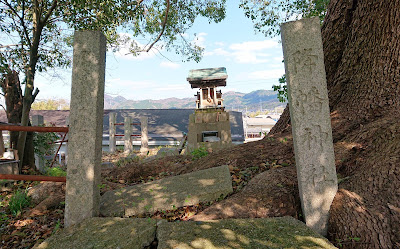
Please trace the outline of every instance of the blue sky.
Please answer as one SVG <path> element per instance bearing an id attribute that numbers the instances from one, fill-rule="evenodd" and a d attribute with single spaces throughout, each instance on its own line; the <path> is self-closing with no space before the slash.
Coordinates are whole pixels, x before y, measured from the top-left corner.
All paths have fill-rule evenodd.
<path id="1" fill-rule="evenodd" d="M 228 1 L 226 19 L 220 23 L 210 25 L 206 19 L 197 19 L 194 26 L 187 33 L 189 39 L 194 39 L 194 33 L 197 33 L 196 43 L 205 49 L 204 57 L 200 63 L 192 62 L 182 63 L 182 58 L 172 53 L 162 51 L 162 55 L 156 52 L 144 53 L 137 57 L 128 54 L 123 50 L 117 54 L 107 53 L 106 78 L 106 93 L 112 95 L 120 95 L 128 99 L 138 100 L 149 99 L 161 99 L 171 97 L 183 98 L 192 97 L 197 91 L 191 88 L 186 78 L 190 69 L 196 69 L 214 67 L 226 67 L 228 75 L 227 86 L 222 88 L 222 92 L 235 91 L 246 93 L 260 89 L 272 90 L 272 84 L 277 84 L 279 77 L 284 74 L 282 50 L 279 38 L 267 38 L 260 34 L 255 34 L 251 21 L 244 16 L 243 10 L 238 8 L 238 1 Z M 41 90 L 38 99 L 57 98 L 70 99 L 71 69 L 57 71 L 59 78 L 54 78 L 42 75 L 37 75 L 35 84 Z"/>

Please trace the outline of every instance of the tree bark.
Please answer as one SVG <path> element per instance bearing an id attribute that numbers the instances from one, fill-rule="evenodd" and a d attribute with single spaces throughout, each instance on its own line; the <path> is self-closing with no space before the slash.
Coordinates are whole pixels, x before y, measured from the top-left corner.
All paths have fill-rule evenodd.
<path id="1" fill-rule="evenodd" d="M 400 60 L 400 0 L 381 1 L 367 0 L 331 0 L 322 29 L 322 34 L 327 83 L 330 104 L 337 170 L 345 180 L 339 186 L 339 190 L 331 207 L 330 214 L 329 234 L 331 241 L 341 244 L 341 248 L 400 248 L 400 134 Z M 290 118 L 287 107 L 284 114 L 272 131 L 274 133 L 289 131 Z"/>
<path id="2" fill-rule="evenodd" d="M 4 95 L 6 107 L 6 111 L 7 119 L 9 123 L 19 124 L 21 122 L 22 106 L 22 91 L 17 71 L 8 70 L 7 75 L 6 73 L 0 83 L 1 85 L 2 91 Z M 18 132 L 10 132 L 10 148 L 17 149 Z"/>
<path id="3" fill-rule="evenodd" d="M 8 122 L 11 123 L 17 124 L 21 123 L 22 109 L 22 93 L 21 86 L 18 75 L 16 71 L 9 70 L 0 81 L 0 85 L 4 95 L 6 106 L 6 113 Z M 33 136 L 33 132 L 28 132 L 27 137 L 25 144 L 26 149 L 24 153 L 24 161 L 21 163 L 24 165 L 28 165 L 31 167 L 35 167 L 34 157 Z M 19 132 L 11 131 L 10 134 L 10 148 L 17 149 Z M 27 125 L 30 125 L 29 121 Z"/>
<path id="4" fill-rule="evenodd" d="M 39 58 L 38 54 L 41 34 L 45 23 L 41 22 L 39 14 L 39 6 L 35 6 L 33 17 L 33 38 L 32 43 L 30 47 L 29 64 L 26 71 L 26 82 L 24 94 L 21 121 L 21 126 L 27 126 L 29 121 L 29 113 L 33 102 L 35 98 L 33 94 L 34 86 L 34 81 L 36 70 L 36 66 Z M 19 133 L 18 144 L 18 151 L 21 162 L 24 162 L 24 156 L 25 144 L 27 136 L 27 132 L 23 131 Z M 22 163 L 19 168 L 22 169 Z"/>
<path id="5" fill-rule="evenodd" d="M 331 110 L 348 115 L 350 121 L 358 123 L 369 122 L 400 106 L 400 98 L 398 98 L 400 91 L 400 56 L 400 0 L 382 1 L 332 0 L 328 8 L 328 12 L 322 29 L 322 33 L 325 56 L 325 61 Z"/>

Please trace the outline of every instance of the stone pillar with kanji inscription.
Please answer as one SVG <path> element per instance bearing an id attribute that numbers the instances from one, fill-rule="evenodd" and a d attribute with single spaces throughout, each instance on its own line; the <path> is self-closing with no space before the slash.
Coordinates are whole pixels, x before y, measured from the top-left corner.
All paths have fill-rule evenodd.
<path id="1" fill-rule="evenodd" d="M 289 107 L 292 127 L 297 174 L 302 208 L 305 219 L 307 225 L 323 235 L 327 235 L 329 213 L 330 207 L 337 190 L 337 179 L 335 165 L 329 105 L 320 26 L 318 17 L 285 23 L 281 27 L 282 42 L 288 91 Z"/>

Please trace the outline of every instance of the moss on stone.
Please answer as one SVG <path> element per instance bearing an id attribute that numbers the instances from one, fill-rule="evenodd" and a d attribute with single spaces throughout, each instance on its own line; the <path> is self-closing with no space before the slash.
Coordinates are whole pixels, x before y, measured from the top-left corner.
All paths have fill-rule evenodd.
<path id="1" fill-rule="evenodd" d="M 202 222 L 160 222 L 157 229 L 157 237 L 159 241 L 158 249 L 162 249 L 177 248 L 182 249 L 205 248 L 209 249 L 266 248 L 324 248 L 331 249 L 335 248 L 327 239 L 316 233 L 301 222 L 291 217 L 279 217 L 281 218 L 258 219 L 232 219 Z"/>
<path id="2" fill-rule="evenodd" d="M 156 225 L 156 221 L 151 219 L 134 219 L 112 218 L 101 218 L 97 217 L 88 219 L 79 224 L 67 228 L 52 236 L 39 245 L 34 247 L 38 249 L 66 248 L 83 249 L 94 248 L 92 249 L 119 248 L 141 249 L 149 245 L 155 239 Z"/>

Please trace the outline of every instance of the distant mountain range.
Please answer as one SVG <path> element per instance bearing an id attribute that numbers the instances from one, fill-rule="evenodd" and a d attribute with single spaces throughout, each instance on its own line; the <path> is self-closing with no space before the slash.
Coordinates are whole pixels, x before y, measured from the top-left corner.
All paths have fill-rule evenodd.
<path id="1" fill-rule="evenodd" d="M 254 111 L 262 109 L 265 110 L 272 110 L 276 107 L 285 106 L 286 104 L 278 101 L 276 92 L 269 90 L 258 90 L 245 94 L 247 93 L 243 93 L 230 91 L 230 92 L 223 93 L 224 105 L 228 110 L 243 110 Z M 191 98 L 170 98 L 158 100 L 130 100 L 120 96 L 115 96 L 115 97 L 105 94 L 104 101 L 104 108 L 107 109 L 191 109 L 195 107 L 195 97 Z"/>

